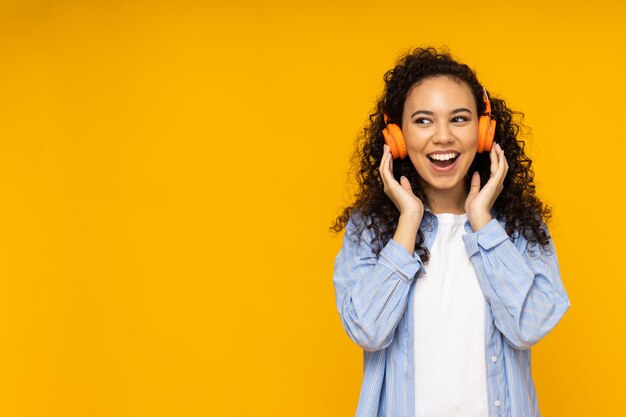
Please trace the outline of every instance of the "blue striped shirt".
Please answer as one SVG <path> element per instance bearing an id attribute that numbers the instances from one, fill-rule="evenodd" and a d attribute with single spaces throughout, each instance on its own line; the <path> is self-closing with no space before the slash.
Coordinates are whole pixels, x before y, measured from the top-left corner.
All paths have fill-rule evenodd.
<path id="1" fill-rule="evenodd" d="M 531 348 L 557 324 L 571 305 L 561 279 L 554 245 L 551 238 L 548 251 L 542 251 L 538 244 L 528 244 L 522 235 L 513 239 L 507 235 L 503 222 L 497 221 L 492 210 L 492 220 L 476 233 L 472 229 L 470 223 L 466 220 L 463 240 L 485 298 L 485 356 L 489 417 L 540 417 L 538 401 L 531 373 Z M 333 279 L 336 303 L 343 327 L 351 339 L 363 349 L 363 378 L 355 417 L 415 417 L 413 338 L 413 309 L 406 306 L 412 306 L 414 282 L 426 273 L 421 260 L 417 253 L 410 254 L 401 244 L 390 238 L 377 257 L 370 246 L 371 232 L 365 227 L 360 244 L 356 244 L 349 238 L 361 216 L 353 215 L 347 223 L 342 247 L 335 260 Z M 420 227 L 425 236 L 425 246 L 431 248 L 437 232 L 437 217 L 427 209 Z"/>

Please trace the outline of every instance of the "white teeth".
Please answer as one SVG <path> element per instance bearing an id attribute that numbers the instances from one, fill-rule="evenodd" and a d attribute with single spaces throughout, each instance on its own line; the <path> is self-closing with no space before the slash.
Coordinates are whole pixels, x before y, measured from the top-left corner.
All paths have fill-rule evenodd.
<path id="1" fill-rule="evenodd" d="M 450 153 L 446 154 L 433 154 L 429 155 L 430 158 L 436 160 L 442 161 L 446 161 L 454 158 L 459 155 L 456 153 Z"/>

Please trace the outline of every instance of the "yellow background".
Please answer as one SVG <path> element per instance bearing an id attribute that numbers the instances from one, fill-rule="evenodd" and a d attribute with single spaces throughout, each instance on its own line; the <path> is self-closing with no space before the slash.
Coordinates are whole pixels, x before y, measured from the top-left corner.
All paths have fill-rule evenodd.
<path id="1" fill-rule="evenodd" d="M 511 108 L 524 112 L 532 133 L 528 145 L 541 197 L 555 209 L 552 230 L 572 307 L 556 328 L 533 349 L 533 372 L 543 416 L 624 416 L 624 253 L 625 57 L 625 1 L 442 2 L 230 1 L 33 1 L 0 2 L 0 378 L 0 416 L 354 416 L 362 372 L 361 350 L 345 335 L 335 308 L 332 284 L 333 261 L 342 241 L 328 233 L 329 224 L 351 197 L 345 178 L 353 143 L 383 87 L 382 75 L 404 51 L 415 46 L 448 46 L 453 55 L 470 65 L 493 95 L 505 98 Z"/>

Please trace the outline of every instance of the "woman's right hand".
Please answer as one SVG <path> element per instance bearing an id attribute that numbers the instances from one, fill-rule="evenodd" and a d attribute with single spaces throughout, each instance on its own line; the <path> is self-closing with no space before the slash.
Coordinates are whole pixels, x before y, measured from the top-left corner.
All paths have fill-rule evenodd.
<path id="1" fill-rule="evenodd" d="M 413 193 L 409 180 L 404 176 L 402 176 L 399 183 L 393 176 L 393 158 L 389 146 L 384 143 L 384 150 L 380 165 L 379 170 L 384 186 L 384 191 L 400 211 L 400 215 L 405 214 L 412 214 L 416 216 L 421 220 L 424 210 L 423 202 Z"/>

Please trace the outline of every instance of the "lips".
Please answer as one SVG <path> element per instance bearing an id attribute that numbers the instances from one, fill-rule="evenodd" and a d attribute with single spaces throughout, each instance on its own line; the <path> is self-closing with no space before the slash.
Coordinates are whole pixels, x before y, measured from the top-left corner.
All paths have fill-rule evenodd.
<path id="1" fill-rule="evenodd" d="M 456 164 L 457 161 L 460 154 L 458 152 L 451 150 L 447 150 L 443 151 L 439 151 L 426 155 L 429 161 L 431 166 L 435 171 L 440 172 L 446 172 L 452 170 Z"/>

